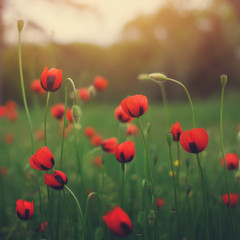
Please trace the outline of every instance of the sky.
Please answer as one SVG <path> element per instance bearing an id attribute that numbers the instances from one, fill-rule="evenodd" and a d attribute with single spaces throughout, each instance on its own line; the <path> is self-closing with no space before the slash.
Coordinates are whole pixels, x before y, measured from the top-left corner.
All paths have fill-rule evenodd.
<path id="1" fill-rule="evenodd" d="M 126 23 L 140 15 L 150 14 L 156 12 L 159 8 L 165 4 L 167 0 L 70 0 L 74 3 L 88 5 L 88 9 L 83 11 L 71 6 L 67 5 L 65 0 L 4 0 L 5 4 L 3 14 L 4 22 L 6 29 L 4 38 L 6 42 L 15 44 L 18 40 L 16 23 L 19 19 L 24 20 L 26 26 L 23 30 L 22 35 L 22 41 L 26 42 L 43 43 L 52 40 L 61 43 L 79 42 L 90 43 L 104 46 L 109 45 L 119 40 L 120 34 L 122 29 Z M 190 7 L 200 8 L 205 6 L 202 0 L 170 0 L 179 4 L 184 1 Z M 33 23 L 39 30 L 28 27 Z"/>

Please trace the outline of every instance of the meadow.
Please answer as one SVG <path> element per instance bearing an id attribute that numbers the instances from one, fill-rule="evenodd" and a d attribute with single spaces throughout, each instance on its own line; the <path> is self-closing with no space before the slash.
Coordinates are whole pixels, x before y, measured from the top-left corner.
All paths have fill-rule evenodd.
<path id="1" fill-rule="evenodd" d="M 126 136 L 126 126 L 130 123 L 122 123 L 117 120 L 114 113 L 115 109 L 120 103 L 102 103 L 97 101 L 100 94 L 104 99 L 104 91 L 87 102 L 77 100 L 81 110 L 80 122 L 64 137 L 64 146 L 62 168 L 60 163 L 62 138 L 60 137 L 62 129 L 61 123 L 52 116 L 50 109 L 55 103 L 54 98 L 55 93 L 51 95 L 47 112 L 46 131 L 47 145 L 53 154 L 55 161 L 54 169 L 63 171 L 68 179 L 67 185 L 74 193 L 82 209 L 86 232 L 75 200 L 65 188 L 59 191 L 48 187 L 44 183 L 44 171 L 33 170 L 29 164 L 29 160 L 32 155 L 30 131 L 28 125 L 28 121 L 23 107 L 18 103 L 18 117 L 14 122 L 0 117 L 0 135 L 1 179 L 0 198 L 1 202 L 0 211 L 1 220 L 0 235 L 1 239 L 118 239 L 101 218 L 117 206 L 122 207 L 131 220 L 133 228 L 130 234 L 126 234 L 125 239 L 160 239 L 164 240 L 181 239 L 193 239 L 198 240 L 207 239 L 205 212 L 201 183 L 196 156 L 187 152 L 180 146 L 180 155 L 177 154 L 178 142 L 173 141 L 170 148 L 167 140 L 172 124 L 178 121 L 184 131 L 192 129 L 192 123 L 191 110 L 187 101 L 170 101 L 166 110 L 161 102 L 153 102 L 150 95 L 147 95 L 149 106 L 141 119 L 149 151 L 150 161 L 155 188 L 153 197 L 152 187 L 146 176 L 146 153 L 143 140 L 137 118 L 132 121 L 138 128 L 138 135 Z M 239 228 L 240 224 L 239 213 L 239 204 L 233 208 L 228 208 L 222 199 L 222 195 L 226 193 L 226 179 L 225 170 L 221 162 L 220 121 L 220 92 L 218 96 L 208 100 L 198 99 L 193 100 L 196 120 L 196 127 L 203 128 L 207 131 L 209 138 L 208 146 L 199 156 L 204 176 L 206 198 L 208 205 L 209 239 L 218 239 L 222 240 L 239 239 Z M 239 154 L 240 131 L 239 92 L 228 92 L 226 86 L 226 96 L 224 101 L 223 122 L 224 149 L 226 154 L 232 152 Z M 125 166 L 124 189 L 122 179 L 122 164 L 117 161 L 115 155 L 104 152 L 101 145 L 93 146 L 84 134 L 86 126 L 94 127 L 103 140 L 116 137 L 119 144 L 130 139 L 134 142 L 136 150 L 135 158 Z M 34 152 L 45 145 L 44 140 L 44 114 L 45 108 L 38 103 L 38 96 L 29 108 L 34 134 L 38 129 L 40 133 L 34 136 Z M 19 198 L 34 202 L 34 213 L 32 218 L 26 221 L 20 220 L 16 213 L 16 202 Z M 239 193 L 239 184 L 240 174 L 239 170 L 228 170 L 229 189 L 230 193 Z M 170 154 L 172 154 L 175 174 L 171 174 Z M 151 201 L 161 199 L 161 203 L 153 207 Z M 37 180 L 39 181 L 41 196 L 41 202 L 39 196 Z M 176 197 L 174 193 L 174 177 L 176 186 Z M 12 133 L 12 138 L 6 137 L 8 133 Z M 72 107 L 72 98 L 67 104 Z M 176 200 L 177 196 L 178 210 L 176 213 Z"/>

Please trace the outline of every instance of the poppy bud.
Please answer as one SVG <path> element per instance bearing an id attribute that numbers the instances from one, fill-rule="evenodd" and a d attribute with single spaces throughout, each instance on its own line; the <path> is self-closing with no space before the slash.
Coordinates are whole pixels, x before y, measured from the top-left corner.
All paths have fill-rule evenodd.
<path id="1" fill-rule="evenodd" d="M 32 81 L 30 87 L 32 91 L 39 95 L 43 95 L 45 92 L 45 91 L 42 87 L 40 81 L 40 79 L 36 79 Z"/>
<path id="2" fill-rule="evenodd" d="M 118 206 L 116 206 L 113 210 L 108 212 L 103 218 L 104 221 L 110 230 L 113 234 L 119 237 L 125 237 L 129 235 L 132 232 L 133 228 L 131 220 L 127 214 Z"/>
<path id="3" fill-rule="evenodd" d="M 151 80 L 151 79 L 148 74 L 144 73 L 145 74 L 139 74 L 138 76 L 138 80 L 143 81 L 148 80 L 146 81 L 150 80 Z"/>
<path id="4" fill-rule="evenodd" d="M 90 138 L 91 138 L 96 134 L 96 130 L 92 127 L 91 126 L 87 126 L 86 128 L 85 126 L 84 133 L 85 137 Z"/>
<path id="5" fill-rule="evenodd" d="M 45 67 L 43 73 L 42 71 L 41 80 L 41 84 L 42 88 L 46 91 L 50 91 L 52 92 L 56 91 L 60 88 L 62 81 L 62 70 L 54 68 L 49 69 L 49 71 L 47 67 Z"/>
<path id="6" fill-rule="evenodd" d="M 196 128 L 186 131 L 182 132 L 179 139 L 180 143 L 184 150 L 190 153 L 198 153 L 202 151 L 207 147 L 208 143 L 208 135 L 205 129 L 203 128 Z"/>
<path id="7" fill-rule="evenodd" d="M 118 143 L 118 140 L 114 137 L 107 139 L 103 141 L 102 141 L 101 145 L 103 150 L 104 151 L 108 153 L 114 153 L 115 151 L 115 149 Z"/>
<path id="8" fill-rule="evenodd" d="M 57 170 L 53 170 L 54 174 L 52 175 L 48 173 L 45 173 L 44 178 L 44 183 L 50 187 L 56 190 L 61 190 L 65 187 L 63 186 L 66 185 L 68 180 L 66 176 L 63 172 Z"/>
<path id="9" fill-rule="evenodd" d="M 222 74 L 220 77 L 220 80 L 223 87 L 225 87 L 227 83 L 228 77 L 226 74 Z"/>
<path id="10" fill-rule="evenodd" d="M 101 136 L 97 134 L 95 134 L 91 139 L 90 141 L 91 145 L 96 146 L 100 146 L 103 140 Z"/>
<path id="11" fill-rule="evenodd" d="M 100 76 L 96 76 L 94 80 L 94 84 L 93 82 L 95 88 L 97 91 L 101 91 L 105 90 L 108 85 L 108 82 L 104 77 Z"/>
<path id="12" fill-rule="evenodd" d="M 138 127 L 134 124 L 128 124 L 126 132 L 127 137 L 128 136 L 133 136 L 131 135 L 136 136 L 138 133 Z"/>
<path id="13" fill-rule="evenodd" d="M 20 199 L 19 198 L 16 202 L 16 212 L 18 216 L 21 220 L 28 220 L 32 218 L 34 211 L 34 206 L 33 202 L 34 201 L 30 202 Z"/>
<path id="14" fill-rule="evenodd" d="M 135 155 L 135 146 L 133 142 L 134 141 L 125 141 L 117 146 L 115 150 L 115 156 L 118 161 L 122 163 L 124 163 L 131 162 L 133 159 Z"/>
<path id="15" fill-rule="evenodd" d="M 169 147 L 172 145 L 173 140 L 173 136 L 171 132 L 170 131 L 167 135 L 167 140 Z"/>
<path id="16" fill-rule="evenodd" d="M 129 116 L 134 118 L 138 118 L 139 117 L 145 113 L 148 107 L 148 101 L 146 96 L 142 95 L 134 95 L 129 97 L 128 97 L 122 100 L 121 102 L 121 106 L 124 112 Z"/>
<path id="17" fill-rule="evenodd" d="M 154 80 L 158 82 L 163 82 L 167 80 L 167 76 L 161 73 L 151 73 L 153 74 L 149 74 L 149 77 Z"/>
<path id="18" fill-rule="evenodd" d="M 46 171 L 50 169 L 54 166 L 54 158 L 51 152 L 48 148 L 48 147 L 45 146 L 37 150 L 35 154 L 29 159 L 30 165 L 33 169 L 41 170 L 42 171 Z"/>
<path id="19" fill-rule="evenodd" d="M 78 92 L 78 95 L 79 99 L 80 99 L 85 102 L 88 102 L 90 99 L 90 94 L 88 88 L 84 87 L 82 88 L 80 88 Z"/>
<path id="20" fill-rule="evenodd" d="M 172 124 L 172 126 L 170 132 L 171 132 L 173 136 L 173 140 L 175 141 L 179 141 L 180 136 L 182 132 L 181 126 L 180 126 L 179 122 L 175 122 L 175 124 Z"/>
<path id="21" fill-rule="evenodd" d="M 75 122 L 76 123 L 78 123 L 81 116 L 81 111 L 79 106 L 77 105 L 73 105 L 72 110 L 72 115 Z"/>
<path id="22" fill-rule="evenodd" d="M 17 23 L 17 25 L 19 33 L 21 33 L 22 30 L 24 25 L 24 21 L 22 20 L 18 20 Z"/>
<path id="23" fill-rule="evenodd" d="M 229 193 L 231 205 L 232 209 L 233 208 L 238 204 L 239 198 L 239 194 Z M 227 193 L 223 195 L 222 198 L 224 204 L 228 207 L 229 207 L 229 202 L 228 195 Z"/>
<path id="24" fill-rule="evenodd" d="M 225 158 L 227 169 L 230 170 L 238 169 L 239 162 L 238 155 L 234 153 L 229 153 L 225 155 Z M 222 163 L 223 167 L 225 167 L 224 160 L 222 157 Z"/>
<path id="25" fill-rule="evenodd" d="M 132 121 L 133 119 L 132 117 L 128 117 L 130 116 L 126 114 L 123 110 L 120 104 L 115 110 L 115 115 L 116 119 L 123 123 L 127 123 Z"/>
<path id="26" fill-rule="evenodd" d="M 62 120 L 64 116 L 65 111 L 65 107 L 64 104 L 60 103 L 56 104 L 51 107 L 51 112 L 52 116 L 58 120 Z"/>

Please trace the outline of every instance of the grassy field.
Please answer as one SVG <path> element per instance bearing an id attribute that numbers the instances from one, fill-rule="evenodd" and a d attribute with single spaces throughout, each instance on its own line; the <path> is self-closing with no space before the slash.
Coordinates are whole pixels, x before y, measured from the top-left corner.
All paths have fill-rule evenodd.
<path id="1" fill-rule="evenodd" d="M 42 197 L 43 216 L 40 212 L 40 204 L 35 171 L 29 166 L 29 159 L 32 155 L 30 133 L 26 116 L 24 110 L 19 107 L 19 117 L 16 122 L 10 122 L 5 119 L 0 119 L 0 165 L 7 168 L 8 174 L 0 176 L 1 183 L 0 194 L 0 239 L 51 239 L 51 231 L 54 239 L 75 239 L 81 239 L 82 230 L 82 224 L 76 203 L 68 192 L 49 189 L 50 201 L 48 201 L 47 188 L 43 181 L 45 172 L 38 173 Z M 49 111 L 47 118 L 47 140 L 48 146 L 55 158 L 55 169 L 63 171 L 68 177 L 68 186 L 75 194 L 79 201 L 86 219 L 87 239 L 118 239 L 109 230 L 102 220 L 102 216 L 115 207 L 121 205 L 121 165 L 115 158 L 114 154 L 103 154 L 101 147 L 93 147 L 83 133 L 85 126 L 93 126 L 104 139 L 116 137 L 119 143 L 126 141 L 125 129 L 126 125 L 118 123 L 114 115 L 114 111 L 118 104 L 106 105 L 94 101 L 81 106 L 82 114 L 75 138 L 73 131 L 65 139 L 63 161 L 63 166 L 60 170 L 61 139 L 59 135 L 60 123 L 52 117 Z M 170 102 L 166 114 L 161 103 L 153 103 L 149 101 L 148 111 L 141 118 L 144 127 L 147 131 L 147 138 L 155 185 L 155 197 L 164 199 L 165 203 L 157 212 L 155 217 L 149 203 L 151 199 L 151 192 L 146 181 L 144 164 L 145 152 L 142 136 L 139 131 L 138 136 L 129 138 L 136 144 L 136 155 L 132 162 L 126 164 L 125 191 L 125 211 L 133 222 L 133 231 L 126 239 L 154 239 L 157 219 L 160 239 L 165 240 L 177 239 L 177 216 L 175 210 L 174 194 L 172 178 L 168 175 L 171 169 L 167 136 L 173 122 L 179 121 L 184 131 L 192 128 L 191 110 L 187 102 Z M 220 112 L 220 96 L 213 99 L 194 101 L 197 127 L 205 128 L 209 136 L 209 144 L 205 151 L 199 154 L 205 179 L 209 216 L 210 239 L 222 240 L 239 239 L 240 220 L 239 216 L 240 210 L 239 204 L 234 208 L 230 209 L 226 207 L 222 201 L 222 195 L 226 193 L 225 172 L 221 162 L 219 118 Z M 179 239 L 200 240 L 206 239 L 206 225 L 201 184 L 195 154 L 189 154 L 181 148 L 180 153 L 179 179 L 177 186 L 177 190 L 179 221 Z M 224 104 L 223 128 L 225 153 L 233 152 L 240 154 L 240 130 L 236 128 L 240 123 L 239 94 L 227 94 Z M 34 200 L 34 214 L 32 219 L 28 221 L 20 221 L 16 214 L 16 200 L 21 198 L 29 201 Z M 44 108 L 36 106 L 30 109 L 34 132 L 38 129 L 43 130 Z M 228 171 L 230 187 L 230 192 L 239 193 L 239 170 Z M 103 158 L 104 164 L 104 178 L 102 168 L 96 166 L 93 161 L 94 157 L 99 155 Z M 8 145 L 4 140 L 4 135 L 11 132 L 14 136 L 14 141 Z M 34 139 L 34 151 L 43 146 L 45 141 Z M 172 148 L 173 161 L 177 160 L 177 144 L 173 141 Z M 49 221 L 45 231 L 37 232 L 38 228 L 42 221 Z M 95 195 L 87 201 L 87 197 L 90 192 L 98 193 L 102 201 Z M 102 179 L 104 179 L 104 187 L 102 192 Z M 233 219 L 233 226 L 231 226 L 231 212 Z M 137 119 L 132 122 L 138 124 Z M 178 167 L 174 166 L 176 173 Z"/>

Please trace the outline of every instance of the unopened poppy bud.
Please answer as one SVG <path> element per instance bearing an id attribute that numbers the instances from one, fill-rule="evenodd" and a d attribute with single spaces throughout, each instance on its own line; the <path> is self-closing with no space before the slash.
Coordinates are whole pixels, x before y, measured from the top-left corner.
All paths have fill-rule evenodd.
<path id="1" fill-rule="evenodd" d="M 171 146 L 173 141 L 173 136 L 171 132 L 170 131 L 167 135 L 167 141 L 169 146 Z"/>
<path id="2" fill-rule="evenodd" d="M 223 87 L 225 87 L 227 83 L 228 77 L 226 74 L 222 74 L 220 77 L 220 80 Z"/>
<path id="3" fill-rule="evenodd" d="M 91 96 L 95 96 L 96 94 L 96 90 L 94 86 L 92 85 L 90 85 L 88 89 L 88 91 Z"/>
<path id="4" fill-rule="evenodd" d="M 153 224 L 155 220 L 155 211 L 154 210 L 150 210 L 149 213 L 148 217 L 149 219 L 149 224 Z"/>
<path id="5" fill-rule="evenodd" d="M 167 80 L 167 76 L 161 73 L 151 73 L 153 74 L 149 74 L 149 77 L 154 80 L 159 82 L 163 82 Z"/>
<path id="6" fill-rule="evenodd" d="M 21 33 L 22 30 L 24 25 L 24 21 L 22 20 L 18 20 L 17 23 L 17 25 L 19 33 Z"/>
<path id="7" fill-rule="evenodd" d="M 77 105 L 73 105 L 72 110 L 72 115 L 75 122 L 76 123 L 78 123 L 81 115 L 81 110 L 79 106 Z"/>
<path id="8" fill-rule="evenodd" d="M 143 81 L 147 80 L 145 81 L 150 80 L 151 80 L 151 79 L 148 74 L 144 74 L 146 73 L 142 74 L 139 74 L 138 76 L 138 80 Z"/>

